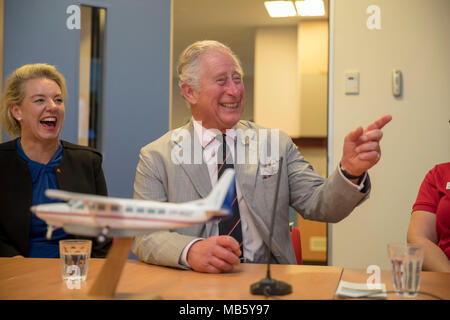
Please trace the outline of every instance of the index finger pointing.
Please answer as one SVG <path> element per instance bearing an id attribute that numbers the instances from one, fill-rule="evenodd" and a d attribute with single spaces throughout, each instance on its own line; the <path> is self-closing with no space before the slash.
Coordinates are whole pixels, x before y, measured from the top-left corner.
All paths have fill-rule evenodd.
<path id="1" fill-rule="evenodd" d="M 388 123 L 392 120 L 392 116 L 389 114 L 383 116 L 382 117 L 374 122 L 368 126 L 365 130 L 366 131 L 377 129 L 381 129 Z"/>

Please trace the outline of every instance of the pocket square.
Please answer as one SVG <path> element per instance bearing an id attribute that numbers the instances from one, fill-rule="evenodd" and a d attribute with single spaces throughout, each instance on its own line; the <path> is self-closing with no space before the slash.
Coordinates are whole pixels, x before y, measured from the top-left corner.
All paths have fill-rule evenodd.
<path id="1" fill-rule="evenodd" d="M 260 164 L 260 174 L 264 177 L 262 178 L 267 178 L 269 177 L 277 174 L 279 167 L 279 160 L 269 160 L 271 161 L 266 164 Z"/>

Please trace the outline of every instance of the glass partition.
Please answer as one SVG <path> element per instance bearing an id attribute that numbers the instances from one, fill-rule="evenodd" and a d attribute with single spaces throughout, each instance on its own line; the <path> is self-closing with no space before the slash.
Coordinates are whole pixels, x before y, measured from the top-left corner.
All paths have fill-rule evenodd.
<path id="1" fill-rule="evenodd" d="M 79 100 L 78 144 L 101 149 L 101 131 L 103 104 L 103 92 L 104 78 L 103 80 L 105 36 L 106 9 L 102 8 L 86 6 L 80 6 L 81 12 L 80 47 Z"/>

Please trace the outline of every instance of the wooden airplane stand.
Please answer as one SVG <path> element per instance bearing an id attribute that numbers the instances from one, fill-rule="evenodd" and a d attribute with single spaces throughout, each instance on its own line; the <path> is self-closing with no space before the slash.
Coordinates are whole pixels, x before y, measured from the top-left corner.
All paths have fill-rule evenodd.
<path id="1" fill-rule="evenodd" d="M 126 261 L 127 261 L 130 250 L 134 239 L 132 238 L 115 238 L 115 241 L 108 254 L 105 262 L 100 272 L 88 293 L 89 296 L 98 297 L 110 298 L 114 297 L 117 286 Z"/>

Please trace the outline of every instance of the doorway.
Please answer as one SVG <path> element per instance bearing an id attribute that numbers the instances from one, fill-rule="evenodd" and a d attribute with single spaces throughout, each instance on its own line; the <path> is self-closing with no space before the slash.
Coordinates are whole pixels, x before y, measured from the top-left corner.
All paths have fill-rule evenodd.
<path id="1" fill-rule="evenodd" d="M 217 40 L 231 47 L 240 59 L 244 71 L 245 107 L 241 119 L 253 121 L 260 125 L 272 128 L 278 128 L 288 133 L 303 155 L 314 167 L 320 176 L 327 177 L 327 155 L 328 29 L 328 1 L 324 1 L 325 7 L 325 15 L 321 17 L 301 17 L 271 18 L 264 7 L 264 0 L 230 0 L 221 2 L 208 0 L 173 0 L 172 91 L 170 117 L 170 129 L 178 128 L 190 120 L 191 114 L 178 88 L 176 70 L 177 61 L 184 48 L 198 40 Z M 290 218 L 294 225 L 300 227 L 303 260 L 303 264 L 327 264 L 327 223 L 305 220 L 292 208 Z"/>

